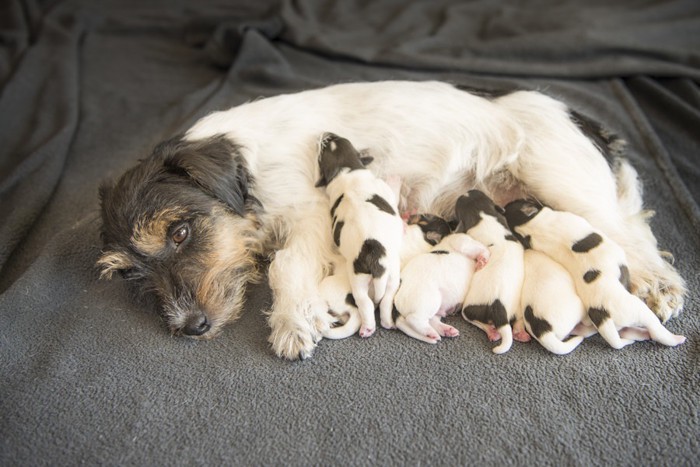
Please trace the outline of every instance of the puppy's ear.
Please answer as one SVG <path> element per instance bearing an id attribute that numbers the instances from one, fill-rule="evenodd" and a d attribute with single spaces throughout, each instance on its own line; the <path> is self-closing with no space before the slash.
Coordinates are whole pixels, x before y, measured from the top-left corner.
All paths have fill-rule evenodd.
<path id="1" fill-rule="evenodd" d="M 100 278 L 110 280 L 115 272 L 122 274 L 126 278 L 133 278 L 132 272 L 135 265 L 131 258 L 126 253 L 114 251 L 105 251 L 100 257 L 95 265 L 100 269 Z"/>
<path id="2" fill-rule="evenodd" d="M 187 141 L 181 139 L 163 143 L 155 150 L 162 155 L 164 165 L 169 171 L 182 175 L 186 175 L 207 193 L 221 201 L 237 214 L 241 216 L 245 214 L 250 178 L 247 168 L 237 146 L 222 134 L 201 140 Z"/>
<path id="3" fill-rule="evenodd" d="M 364 149 L 360 151 L 359 152 L 359 157 L 362 164 L 365 167 L 371 163 L 375 159 L 369 153 L 369 149 Z"/>

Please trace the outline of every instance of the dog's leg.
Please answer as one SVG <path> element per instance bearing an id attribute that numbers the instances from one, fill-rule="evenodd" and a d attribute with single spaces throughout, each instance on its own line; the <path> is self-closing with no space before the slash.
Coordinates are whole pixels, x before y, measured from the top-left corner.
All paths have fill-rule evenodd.
<path id="1" fill-rule="evenodd" d="M 333 319 L 327 311 L 327 306 L 319 291 L 319 284 L 327 272 L 327 268 L 334 256 L 331 247 L 332 241 L 330 237 L 330 220 L 327 203 L 317 202 L 317 209 L 308 209 L 304 217 L 288 224 L 285 246 L 276 253 L 269 267 L 268 276 L 274 299 L 268 318 L 271 329 L 269 340 L 275 353 L 279 356 L 289 359 L 305 358 L 310 357 L 317 343 L 322 337 L 322 331 L 328 329 Z"/>
<path id="2" fill-rule="evenodd" d="M 442 322 L 439 316 L 433 316 L 429 321 L 431 326 L 437 331 L 440 336 L 447 337 L 455 337 L 459 336 L 459 330 L 452 326 Z"/>
<path id="3" fill-rule="evenodd" d="M 380 303 L 380 322 L 383 328 L 388 329 L 393 329 L 395 326 L 392 315 L 393 313 L 394 298 L 399 287 L 400 283 L 400 265 L 394 269 L 396 270 L 388 272 L 388 278 L 386 291 L 384 296 Z"/>
<path id="4" fill-rule="evenodd" d="M 375 305 L 369 294 L 369 289 L 371 276 L 364 274 L 353 274 L 350 279 L 353 294 L 361 319 L 361 326 L 359 331 L 360 337 L 369 337 L 376 331 L 375 309 Z"/>
<path id="5" fill-rule="evenodd" d="M 396 321 L 396 327 L 409 336 L 427 343 L 434 344 L 441 340 L 440 335 L 426 322 L 422 319 L 416 317 L 414 313 L 407 316 L 400 315 Z"/>

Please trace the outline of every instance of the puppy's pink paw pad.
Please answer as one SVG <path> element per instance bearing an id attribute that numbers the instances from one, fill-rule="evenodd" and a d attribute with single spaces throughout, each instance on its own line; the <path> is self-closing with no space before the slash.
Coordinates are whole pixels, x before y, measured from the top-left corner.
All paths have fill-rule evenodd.
<path id="1" fill-rule="evenodd" d="M 375 330 L 375 328 L 365 327 L 364 326 L 360 329 L 359 334 L 362 337 L 369 337 L 374 334 Z"/>

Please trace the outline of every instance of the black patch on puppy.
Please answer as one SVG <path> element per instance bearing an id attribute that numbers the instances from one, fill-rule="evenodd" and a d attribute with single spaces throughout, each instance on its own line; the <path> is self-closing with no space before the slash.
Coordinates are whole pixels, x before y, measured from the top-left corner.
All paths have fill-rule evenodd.
<path id="1" fill-rule="evenodd" d="M 357 259 L 353 262 L 353 266 L 355 274 L 369 274 L 374 278 L 382 277 L 386 269 L 378 262 L 384 257 L 386 253 L 385 247 L 378 241 L 374 239 L 368 239 L 364 242 Z"/>
<path id="2" fill-rule="evenodd" d="M 508 230 L 508 225 L 502 209 L 495 204 L 487 195 L 479 190 L 470 190 L 467 195 L 460 196 L 456 202 L 455 213 L 459 223 L 456 230 L 461 233 L 466 232 L 478 224 L 482 218 L 481 213 L 493 217 Z"/>
<path id="3" fill-rule="evenodd" d="M 630 273 L 628 267 L 625 265 L 620 265 L 620 275 L 619 280 L 628 292 L 631 292 L 631 288 Z"/>
<path id="4" fill-rule="evenodd" d="M 365 169 L 365 163 L 369 163 L 372 158 L 363 158 L 360 153 L 348 140 L 332 133 L 327 133 L 323 135 L 321 151 L 318 159 L 321 176 L 317 182 L 315 187 L 320 187 L 328 185 L 343 169 L 354 170 Z"/>
<path id="5" fill-rule="evenodd" d="M 330 213 L 331 217 L 335 219 L 335 212 L 342 201 L 344 197 L 344 194 L 341 194 L 336 200 L 333 204 L 331 208 Z"/>
<path id="6" fill-rule="evenodd" d="M 602 243 L 603 239 L 598 233 L 592 233 L 573 244 L 571 250 L 577 253 L 586 253 L 590 251 Z"/>
<path id="7" fill-rule="evenodd" d="M 353 307 L 357 308 L 357 306 L 356 302 L 352 293 L 348 293 L 345 298 L 345 303 Z"/>
<path id="8" fill-rule="evenodd" d="M 425 241 L 431 245 L 434 246 L 442 240 L 446 236 L 450 234 L 453 230 L 448 222 L 443 218 L 430 214 L 418 214 L 410 217 L 407 222 L 412 225 L 414 224 L 419 226 L 422 230 Z"/>
<path id="9" fill-rule="evenodd" d="M 396 215 L 396 213 L 390 204 L 383 198 L 377 194 L 376 194 L 366 201 L 376 206 L 378 209 L 391 215 Z"/>
<path id="10" fill-rule="evenodd" d="M 334 243 L 335 243 L 338 248 L 340 245 L 340 238 L 343 226 L 344 226 L 344 221 L 340 221 L 335 224 L 333 234 Z"/>
<path id="11" fill-rule="evenodd" d="M 609 312 L 603 308 L 597 308 L 591 307 L 588 311 L 588 315 L 591 320 L 596 327 L 599 327 L 605 320 L 610 318 Z"/>
<path id="12" fill-rule="evenodd" d="M 433 254 L 440 255 L 445 255 L 449 254 L 449 252 L 445 250 L 434 250 L 429 253 Z"/>
<path id="13" fill-rule="evenodd" d="M 590 284 L 591 283 L 597 279 L 600 275 L 600 271 L 595 269 L 591 269 L 584 274 L 583 278 L 585 282 Z"/>
<path id="14" fill-rule="evenodd" d="M 530 326 L 532 332 L 536 338 L 540 338 L 544 333 L 552 331 L 552 325 L 547 321 L 538 317 L 534 315 L 533 309 L 528 305 L 524 312 L 524 317 Z"/>
<path id="15" fill-rule="evenodd" d="M 505 234 L 505 239 L 508 241 L 518 242 L 518 239 L 512 234 L 507 234 L 506 236 Z"/>
<path id="16" fill-rule="evenodd" d="M 530 236 L 524 237 L 517 231 L 517 227 L 526 224 L 540 212 L 543 206 L 538 202 L 530 200 L 520 199 L 507 204 L 504 211 L 507 223 L 514 235 L 526 249 L 531 249 L 531 240 Z"/>
<path id="17" fill-rule="evenodd" d="M 507 324 L 508 324 L 507 313 L 502 303 L 497 299 L 492 304 L 484 305 L 469 305 L 462 310 L 462 313 L 465 318 L 471 321 L 476 321 L 487 324 L 492 323 L 497 329 Z"/>

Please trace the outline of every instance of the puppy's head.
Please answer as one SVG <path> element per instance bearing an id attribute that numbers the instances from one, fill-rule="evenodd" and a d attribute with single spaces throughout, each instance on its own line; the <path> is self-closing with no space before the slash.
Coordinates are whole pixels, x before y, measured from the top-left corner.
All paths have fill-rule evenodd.
<path id="1" fill-rule="evenodd" d="M 497 220 L 503 227 L 508 228 L 503 209 L 497 205 L 484 192 L 477 190 L 470 190 L 467 195 L 463 195 L 458 198 L 455 209 L 455 214 L 458 221 L 456 232 L 465 233 L 480 223 L 482 219 L 482 215 L 490 216 Z"/>
<path id="2" fill-rule="evenodd" d="M 436 245 L 446 236 L 453 232 L 448 222 L 444 219 L 435 215 L 429 214 L 416 214 L 409 217 L 407 223 L 410 225 L 417 225 L 421 230 L 423 234 L 424 240 L 432 246 Z"/>
<path id="3" fill-rule="evenodd" d="M 349 171 L 363 169 L 374 159 L 370 156 L 365 155 L 359 151 L 346 139 L 332 133 L 324 133 L 320 141 L 318 159 L 320 170 L 320 177 L 316 184 L 317 187 L 326 186 L 338 175 L 343 171 Z"/>
<path id="4" fill-rule="evenodd" d="M 103 250 L 97 262 L 102 278 L 110 279 L 116 273 L 137 286 L 137 290 L 155 295 L 160 303 L 163 315 L 171 331 L 176 334 L 200 338 L 215 337 L 225 323 L 232 321 L 239 315 L 246 283 L 255 277 L 255 256 L 260 250 L 260 242 L 257 237 L 253 212 L 254 200 L 247 192 L 252 181 L 236 146 L 222 135 L 190 142 L 177 138 L 164 142 L 156 148 L 151 156 L 129 170 L 113 183 L 106 183 L 100 188 Z"/>
<path id="5" fill-rule="evenodd" d="M 524 231 L 524 227 L 531 221 L 544 209 L 543 205 L 533 200 L 520 199 L 509 203 L 505 208 L 505 216 L 510 228 L 521 243 L 526 247 L 530 246 L 529 236 Z"/>

